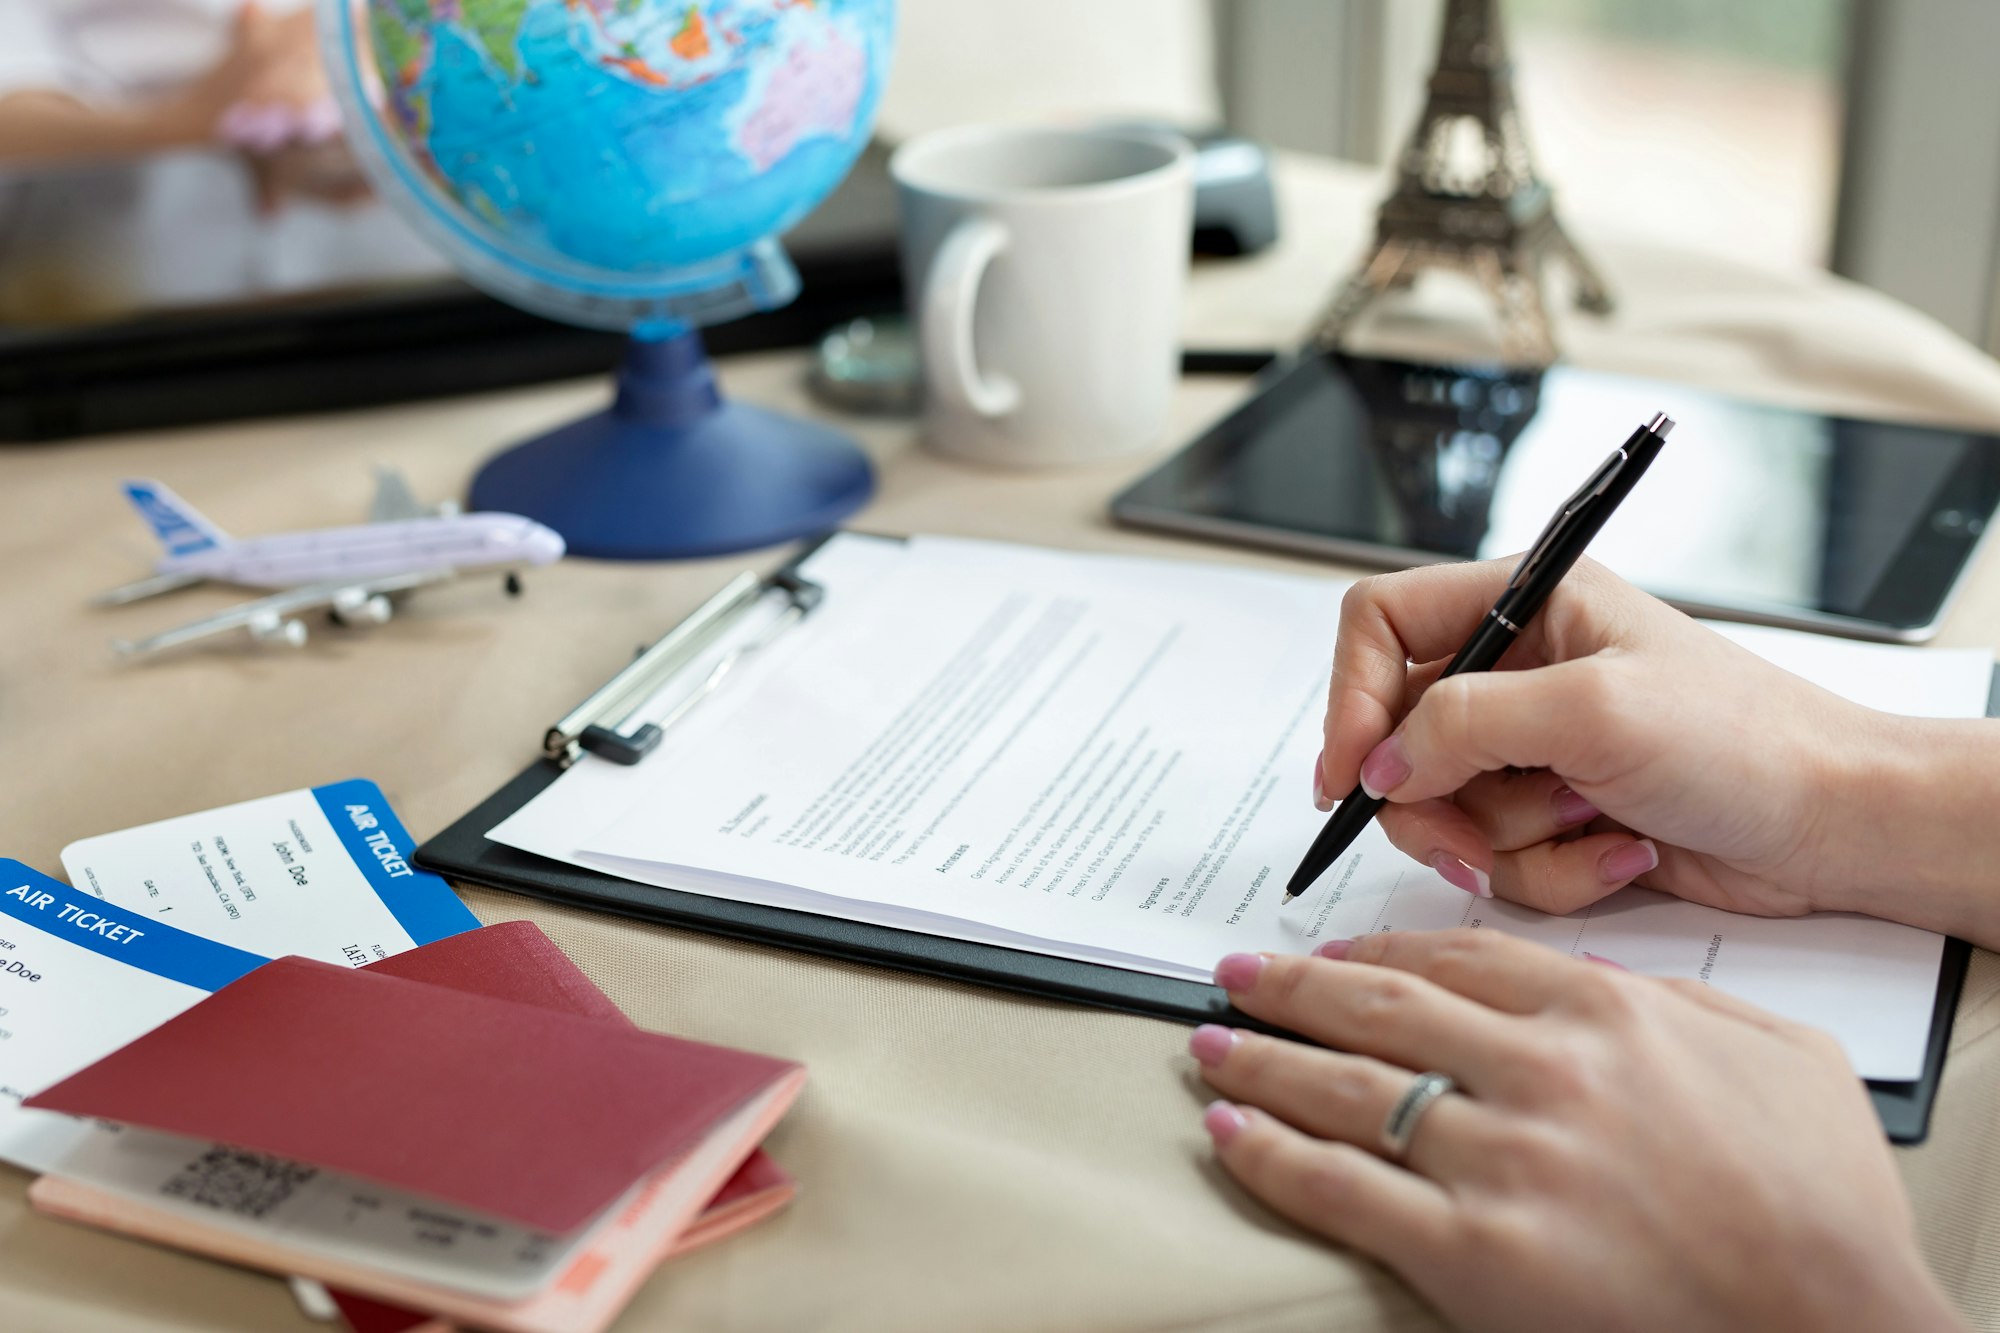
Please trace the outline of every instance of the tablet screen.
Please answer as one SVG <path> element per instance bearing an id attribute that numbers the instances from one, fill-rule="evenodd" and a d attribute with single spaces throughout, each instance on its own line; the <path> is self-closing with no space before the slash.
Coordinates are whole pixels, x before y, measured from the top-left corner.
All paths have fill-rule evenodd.
<path id="1" fill-rule="evenodd" d="M 1641 586 L 1695 609 L 1784 622 L 1854 619 L 1856 632 L 1907 637 L 1933 623 L 2000 498 L 2000 439 L 1971 433 L 1831 418 L 1743 401 L 1685 386 L 1566 368 L 1535 372 L 1448 368 L 1340 357 L 1314 357 L 1294 364 L 1255 398 L 1119 499 L 1114 510 L 1128 521 L 1201 530 L 1398 566 L 1429 559 L 1502 557 L 1529 546 L 1562 499 L 1634 428 L 1662 410 L 1678 422 L 1669 446 L 1592 545 L 1592 555 Z"/>

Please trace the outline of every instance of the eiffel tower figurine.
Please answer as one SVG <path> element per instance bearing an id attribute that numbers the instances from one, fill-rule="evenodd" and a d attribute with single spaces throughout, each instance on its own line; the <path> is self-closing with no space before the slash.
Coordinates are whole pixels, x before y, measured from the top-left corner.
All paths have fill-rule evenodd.
<path id="1" fill-rule="evenodd" d="M 1444 268 L 1468 273 L 1486 289 L 1500 313 L 1503 348 L 1509 359 L 1541 365 L 1554 360 L 1556 349 L 1542 297 L 1543 269 L 1550 260 L 1561 260 L 1573 270 L 1577 306 L 1600 315 L 1612 309 L 1611 297 L 1599 274 L 1581 255 L 1555 218 L 1550 188 L 1537 177 L 1521 128 L 1497 0 L 1447 0 L 1438 55 L 1424 111 L 1400 158 L 1398 186 L 1379 210 L 1374 248 L 1322 315 L 1315 340 L 1323 348 L 1334 349 L 1358 315 L 1385 290 L 1410 286 L 1423 269 Z"/>

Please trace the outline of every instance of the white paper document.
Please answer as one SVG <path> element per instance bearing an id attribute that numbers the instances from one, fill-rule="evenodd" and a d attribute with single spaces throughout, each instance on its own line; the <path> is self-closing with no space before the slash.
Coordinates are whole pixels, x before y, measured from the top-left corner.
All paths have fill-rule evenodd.
<path id="1" fill-rule="evenodd" d="M 1781 921 L 1740 916 L 1633 889 L 1567 918 L 1469 896 L 1399 853 L 1373 828 L 1299 902 L 1280 910 L 1284 882 L 1324 821 L 1309 800 L 1344 581 L 1125 557 L 1079 555 L 934 537 L 900 543 L 846 536 L 821 549 L 806 570 L 828 593 L 809 621 L 755 655 L 635 768 L 586 759 L 489 836 L 526 851 L 675 889 L 821 913 L 1197 980 L 1232 950 L 1306 952 L 1322 941 L 1379 931 L 1475 926 L 1503 929 L 1572 953 L 1588 950 L 1654 975 L 1694 977 L 1837 1034 L 1864 1076 L 1908 1080 L 1920 1074 L 1942 940 L 1915 929 L 1838 914 Z M 1860 702 L 1893 711 L 1972 716 L 1983 712 L 1992 662 L 1982 654 L 1905 650 L 1730 628 L 1748 646 Z"/>

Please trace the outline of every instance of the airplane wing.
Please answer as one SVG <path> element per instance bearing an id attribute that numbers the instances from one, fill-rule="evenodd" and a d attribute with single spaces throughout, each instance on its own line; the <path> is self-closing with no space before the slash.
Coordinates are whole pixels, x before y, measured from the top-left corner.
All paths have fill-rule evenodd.
<path id="1" fill-rule="evenodd" d="M 106 591 L 93 598 L 91 604 L 102 607 L 110 607 L 124 605 L 183 589 L 206 581 L 205 576 L 178 572 L 150 576 Z"/>
<path id="2" fill-rule="evenodd" d="M 418 502 L 400 470 L 386 466 L 379 466 L 375 469 L 376 489 L 369 513 L 369 522 L 374 523 L 407 521 L 431 516 L 432 511 Z"/>
<path id="3" fill-rule="evenodd" d="M 307 585 L 234 606 L 226 610 L 143 639 L 114 641 L 113 648 L 122 656 L 139 657 L 240 629 L 258 641 L 302 646 L 308 637 L 305 625 L 295 617 L 300 613 L 324 607 L 339 615 L 380 624 L 391 615 L 388 596 L 456 578 L 452 570 L 430 570 L 359 581 L 335 581 Z"/>

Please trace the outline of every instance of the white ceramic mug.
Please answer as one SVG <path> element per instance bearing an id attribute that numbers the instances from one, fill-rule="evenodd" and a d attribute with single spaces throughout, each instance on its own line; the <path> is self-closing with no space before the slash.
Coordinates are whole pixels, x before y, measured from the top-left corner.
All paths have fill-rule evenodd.
<path id="1" fill-rule="evenodd" d="M 898 148 L 889 164 L 900 199 L 905 288 L 919 338 L 924 373 L 926 438 L 938 450 L 981 461 L 1026 466 L 1086 462 L 1145 449 L 1164 440 L 1179 366 L 1179 318 L 1189 261 L 1193 192 L 1192 150 L 1181 140 L 1140 131 L 1085 131 L 968 127 L 931 133 Z"/>

